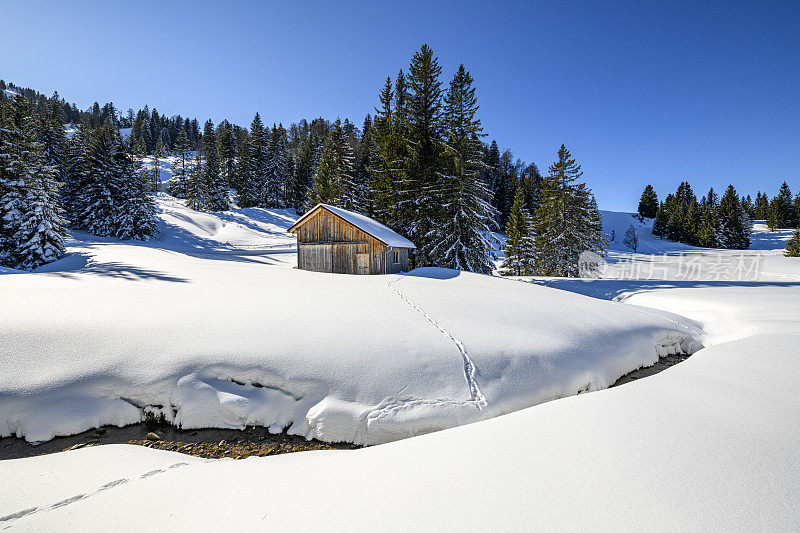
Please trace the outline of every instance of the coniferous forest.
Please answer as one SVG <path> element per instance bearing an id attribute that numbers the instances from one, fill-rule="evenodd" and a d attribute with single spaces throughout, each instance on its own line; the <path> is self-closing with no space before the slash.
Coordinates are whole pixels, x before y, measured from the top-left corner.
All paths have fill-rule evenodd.
<path id="1" fill-rule="evenodd" d="M 265 123 L 257 112 L 249 127 L 176 116 L 170 117 L 148 107 L 123 114 L 110 103 L 83 111 L 54 94 L 50 97 L 0 80 L 0 265 L 28 270 L 62 257 L 68 228 L 121 239 L 148 239 L 158 231 L 153 193 L 161 189 L 158 162 L 171 155 L 173 176 L 165 185 L 166 192 L 185 200 L 192 209 L 218 211 L 234 207 L 294 208 L 299 214 L 322 202 L 367 214 L 412 240 L 418 246 L 411 263 L 415 266 L 437 266 L 485 273 L 492 272 L 497 242 L 494 231 L 507 234 L 501 273 L 516 275 L 576 276 L 579 255 L 586 250 L 602 254 L 607 245 L 597 204 L 577 161 L 562 143 L 544 175 L 537 166 L 514 158 L 513 151 L 485 141 L 473 77 L 462 63 L 449 81 L 442 79 L 442 69 L 432 49 L 425 44 L 413 56 L 407 68 L 386 79 L 376 98 L 375 112 L 366 115 L 360 128 L 347 118 L 302 120 L 287 126 Z M 712 189 L 698 201 L 688 182 L 660 203 L 652 186 L 645 187 L 639 206 L 639 215 L 654 219 L 653 233 L 664 238 L 705 247 L 748 248 L 752 219 L 766 219 L 770 228 L 797 227 L 800 216 L 800 194 L 793 198 L 786 182 L 772 200 L 759 191 L 755 199 L 740 197 L 731 185 L 721 197 Z M 154 162 L 148 170 L 142 163 L 146 155 Z"/>

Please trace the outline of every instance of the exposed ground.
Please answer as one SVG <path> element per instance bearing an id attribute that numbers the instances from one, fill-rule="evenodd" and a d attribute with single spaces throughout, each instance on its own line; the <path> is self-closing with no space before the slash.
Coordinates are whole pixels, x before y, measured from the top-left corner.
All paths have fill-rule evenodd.
<path id="1" fill-rule="evenodd" d="M 107 426 L 70 436 L 58 437 L 44 443 L 34 445 L 15 437 L 0 439 L 0 460 L 22 458 L 108 444 L 134 444 L 162 450 L 174 451 L 204 458 L 228 458 L 241 459 L 251 456 L 265 456 L 311 450 L 332 449 L 346 449 L 355 447 L 348 444 L 331 444 L 282 433 L 272 435 L 266 428 L 260 427 L 247 428 L 243 431 L 232 429 L 211 429 L 181 430 L 166 424 L 152 424 L 143 423 L 123 427 Z"/>
<path id="2" fill-rule="evenodd" d="M 152 424 L 144 423 L 121 427 L 107 426 L 70 436 L 57 437 L 44 443 L 32 444 L 20 438 L 10 437 L 0 439 L 0 460 L 15 459 L 55 453 L 87 447 L 112 444 L 133 444 L 161 450 L 173 451 L 204 458 L 217 459 L 225 458 L 242 459 L 253 456 L 266 456 L 312 450 L 337 449 L 354 449 L 360 447 L 346 443 L 327 443 L 282 433 L 272 434 L 264 427 L 249 427 L 244 430 L 210 428 L 191 430 L 182 430 L 168 424 Z M 616 387 L 660 372 L 687 359 L 689 355 L 670 355 L 661 358 L 653 365 L 635 370 L 618 379 L 611 387 Z"/>

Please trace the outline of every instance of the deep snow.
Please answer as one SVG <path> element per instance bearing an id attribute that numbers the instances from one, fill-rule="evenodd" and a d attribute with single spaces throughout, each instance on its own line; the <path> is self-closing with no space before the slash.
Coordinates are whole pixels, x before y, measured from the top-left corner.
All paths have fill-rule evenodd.
<path id="1" fill-rule="evenodd" d="M 800 337 L 800 261 L 780 256 L 784 234 L 769 233 L 757 224 L 753 249 L 743 255 L 758 258 L 757 279 L 739 279 L 739 274 L 719 268 L 720 261 L 741 252 L 696 249 L 647 237 L 649 253 L 633 255 L 618 247 L 609 257 L 611 266 L 635 261 L 668 265 L 651 276 L 620 271 L 627 279 L 566 280 L 549 278 L 518 281 L 462 275 L 440 280 L 419 276 L 387 276 L 402 294 L 394 294 L 431 330 L 443 337 L 454 360 L 467 363 L 453 339 L 459 339 L 475 368 L 479 392 L 492 405 L 493 383 L 575 377 L 574 368 L 563 371 L 558 358 L 541 360 L 540 372 L 508 376 L 484 375 L 488 344 L 504 363 L 512 359 L 505 350 L 527 346 L 526 329 L 540 327 L 537 318 L 563 319 L 561 324 L 544 322 L 537 335 L 559 326 L 579 338 L 592 331 L 599 316 L 612 322 L 621 316 L 642 327 L 626 313 L 634 311 L 659 323 L 667 317 L 694 329 L 702 327 L 708 347 L 668 370 L 623 386 L 546 403 L 481 422 L 361 450 L 304 453 L 264 458 L 214 461 L 132 446 L 112 445 L 0 463 L 1 479 L 15 479 L 14 488 L 0 496 L 0 524 L 16 529 L 77 528 L 90 530 L 158 528 L 201 529 L 458 530 L 604 529 L 625 530 L 797 530 L 800 526 L 800 404 L 798 344 Z M 197 257 L 150 246 L 131 247 L 160 259 L 165 275 L 185 270 L 187 281 L 207 290 L 202 279 L 255 276 L 249 269 L 234 268 L 226 254 L 247 259 L 245 266 L 271 272 L 285 284 L 292 274 L 310 279 L 319 275 L 291 270 L 291 253 L 263 268 L 271 254 L 244 255 L 216 242 L 220 257 L 205 251 Z M 484 319 L 503 309 L 491 292 L 519 302 L 533 301 L 503 339 L 484 339 L 474 331 L 473 304 L 462 310 L 459 303 L 478 301 Z M 648 307 L 627 307 L 557 291 L 544 285 Z M 479 403 L 481 398 L 465 385 L 465 363 L 460 370 L 459 398 Z M 694 280 L 681 265 L 687 253 L 701 265 Z M 130 283 L 142 290 L 149 285 L 171 286 L 164 280 Z M 374 384 L 374 376 L 359 374 L 355 385 Z M 564 348 L 557 333 L 541 344 Z M 626 228 L 629 214 L 611 214 Z M 351 278 L 351 289 L 373 278 Z M 37 295 L 45 292 L 29 279 L 27 286 Z M 522 368 L 536 358 L 516 357 Z M 430 379 L 420 367 L 413 378 Z M 683 319 L 662 312 L 671 310 L 694 320 Z M 578 307 L 583 312 L 575 319 L 567 315 Z M 269 277 L 257 276 L 262 285 L 270 284 Z M 591 308 L 588 301 L 611 305 Z M 519 290 L 509 297 L 504 286 Z M 204 298 L 196 308 L 208 309 Z M 648 254 L 667 250 L 666 256 Z"/>
<path id="2" fill-rule="evenodd" d="M 36 272 L 0 275 L 3 320 L 0 329 L 5 372 L 0 376 L 0 434 L 40 441 L 106 424 L 132 424 L 151 414 L 185 428 L 263 426 L 320 440 L 376 444 L 472 422 L 577 393 L 605 388 L 629 371 L 654 363 L 661 354 L 696 351 L 703 332 L 688 320 L 515 281 L 440 269 L 419 269 L 407 275 L 351 276 L 295 270 L 294 237 L 284 231 L 297 218 L 288 211 L 245 209 L 221 213 L 198 213 L 185 208 L 182 202 L 162 193 L 158 199 L 162 223 L 157 241 L 124 244 L 80 234 L 69 245 L 69 256 Z"/>

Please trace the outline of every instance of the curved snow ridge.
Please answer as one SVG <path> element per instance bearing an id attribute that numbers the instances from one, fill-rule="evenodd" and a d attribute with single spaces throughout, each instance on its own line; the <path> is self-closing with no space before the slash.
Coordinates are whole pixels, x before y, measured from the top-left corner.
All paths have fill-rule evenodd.
<path id="1" fill-rule="evenodd" d="M 702 347 L 692 337 L 666 331 L 659 335 L 651 356 L 639 359 L 649 363 L 609 375 L 607 380 L 593 376 L 572 380 L 558 386 L 529 391 L 517 400 L 495 395 L 494 401 L 488 401 L 475 380 L 477 369 L 463 350 L 462 354 L 470 393 L 469 399 L 425 398 L 399 392 L 372 405 L 365 404 L 363 400 L 343 399 L 325 383 L 312 380 L 289 380 L 262 368 L 243 369 L 217 365 L 182 373 L 150 384 L 133 384 L 116 377 L 98 376 L 68 383 L 32 394 L 16 393 L 0 394 L 0 437 L 13 435 L 31 442 L 43 442 L 58 436 L 72 435 L 105 425 L 125 426 L 142 422 L 149 419 L 171 424 L 182 429 L 214 428 L 243 429 L 248 426 L 266 427 L 273 433 L 283 432 L 329 442 L 349 442 L 361 445 L 374 445 L 459 426 L 555 399 L 605 388 L 626 373 L 656 361 L 663 356 L 682 353 L 690 354 Z M 462 345 L 433 320 L 429 320 L 463 349 Z"/>
<path id="2" fill-rule="evenodd" d="M 43 442 L 58 436 L 71 435 L 105 425 L 125 426 L 151 419 L 171 424 L 183 429 L 216 428 L 243 429 L 247 426 L 266 426 L 272 434 L 287 431 L 291 434 L 307 435 L 310 421 L 305 418 L 310 409 L 321 401 L 329 392 L 326 385 L 313 382 L 290 383 L 261 369 L 242 370 L 215 366 L 148 384 L 133 384 L 108 376 L 89 378 L 51 390 L 37 392 L 37 396 L 46 395 L 43 402 L 32 401 L 29 395 L 0 394 L 0 437 L 14 435 L 30 442 Z"/>

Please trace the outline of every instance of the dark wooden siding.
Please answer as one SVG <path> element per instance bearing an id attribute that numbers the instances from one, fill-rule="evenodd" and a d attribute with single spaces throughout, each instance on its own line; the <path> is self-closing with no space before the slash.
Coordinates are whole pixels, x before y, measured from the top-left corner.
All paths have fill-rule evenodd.
<path id="1" fill-rule="evenodd" d="M 322 208 L 307 219 L 294 230 L 298 240 L 298 268 L 311 271 L 358 274 L 358 254 L 368 254 L 368 274 L 374 274 L 389 273 L 408 271 L 408 249 L 387 247 L 380 241 L 338 216 Z M 398 251 L 400 255 L 400 262 L 399 266 L 392 263 L 392 254 L 389 250 Z"/>
<path id="2" fill-rule="evenodd" d="M 408 254 L 409 250 L 405 248 L 400 248 L 386 247 L 385 252 L 385 273 L 390 273 L 407 272 L 409 269 L 409 256 Z M 399 263 L 394 263 L 394 251 L 398 252 Z"/>

